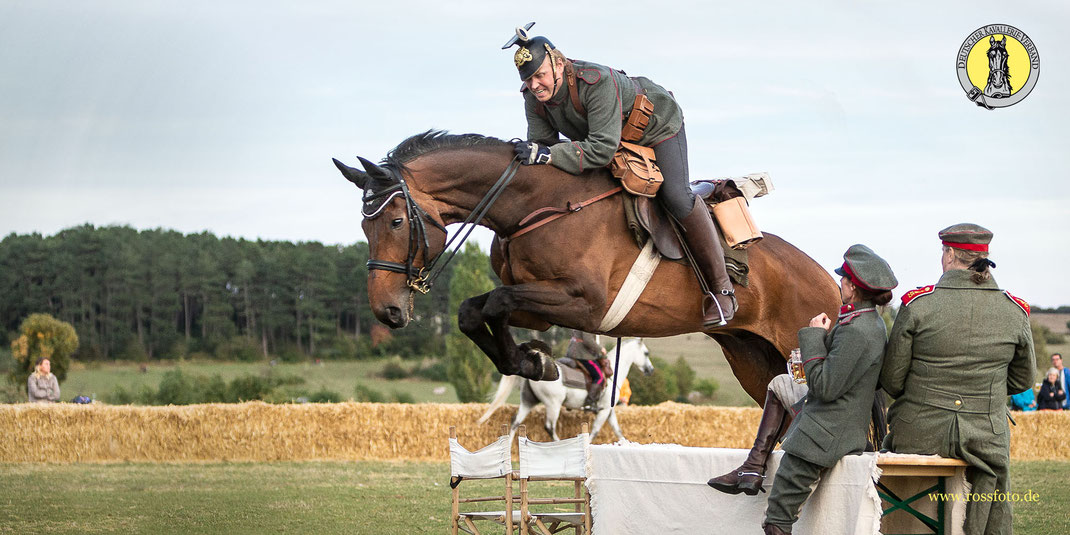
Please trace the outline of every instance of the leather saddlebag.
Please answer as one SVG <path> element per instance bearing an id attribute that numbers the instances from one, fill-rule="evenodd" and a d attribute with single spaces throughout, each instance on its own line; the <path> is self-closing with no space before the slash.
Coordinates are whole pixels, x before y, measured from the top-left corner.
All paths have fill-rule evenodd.
<path id="1" fill-rule="evenodd" d="M 660 170 L 655 162 L 654 149 L 633 143 L 622 141 L 611 163 L 610 169 L 613 176 L 620 179 L 625 190 L 632 194 L 647 197 L 654 197 L 664 179 Z"/>
<path id="2" fill-rule="evenodd" d="M 726 242 L 733 249 L 744 249 L 761 240 L 763 236 L 754 222 L 750 214 L 746 199 L 740 196 L 713 205 L 713 215 L 722 231 Z"/>

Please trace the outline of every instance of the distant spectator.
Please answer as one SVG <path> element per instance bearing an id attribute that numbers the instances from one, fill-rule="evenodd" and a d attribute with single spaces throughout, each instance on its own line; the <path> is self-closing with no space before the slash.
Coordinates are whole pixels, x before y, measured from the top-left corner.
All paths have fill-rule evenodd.
<path id="1" fill-rule="evenodd" d="M 1052 366 L 1059 372 L 1059 388 L 1063 390 L 1064 393 L 1068 391 L 1068 386 L 1070 386 L 1070 369 L 1064 367 L 1061 354 L 1055 352 L 1051 357 Z M 1062 405 L 1064 409 L 1070 410 L 1070 396 L 1067 396 Z"/>
<path id="2" fill-rule="evenodd" d="M 51 373 L 50 362 L 47 358 L 40 358 L 36 361 L 35 372 L 30 375 L 28 379 L 28 398 L 29 402 L 57 402 L 60 398 L 60 389 L 56 376 Z"/>
<path id="3" fill-rule="evenodd" d="M 1020 393 L 1012 396 L 1010 398 L 1012 410 L 1019 411 L 1028 412 L 1037 410 L 1037 406 L 1035 394 L 1032 388 L 1030 388 Z"/>
<path id="4" fill-rule="evenodd" d="M 1062 410 L 1062 406 L 1066 396 L 1066 391 L 1059 386 L 1059 372 L 1053 367 L 1048 370 L 1046 378 L 1042 384 L 1038 398 L 1038 410 Z"/>
<path id="5" fill-rule="evenodd" d="M 627 406 L 629 403 L 632 392 L 629 381 L 627 377 L 626 377 L 621 381 L 621 385 L 618 400 L 619 404 Z"/>

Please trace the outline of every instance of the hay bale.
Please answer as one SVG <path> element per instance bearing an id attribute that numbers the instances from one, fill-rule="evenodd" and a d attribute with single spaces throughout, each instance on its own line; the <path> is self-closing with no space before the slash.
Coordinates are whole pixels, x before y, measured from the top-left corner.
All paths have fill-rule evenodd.
<path id="1" fill-rule="evenodd" d="M 55 404 L 0 405 L 0 462 L 121 462 L 286 461 L 309 460 L 398 460 L 443 461 L 448 459 L 448 426 L 457 426 L 460 443 L 475 449 L 495 440 L 501 424 L 511 422 L 517 407 L 503 407 L 482 427 L 475 422 L 488 407 L 484 404 L 399 404 L 351 403 L 284 405 L 250 402 L 239 404 L 216 404 L 156 407 Z M 761 409 L 697 406 L 668 402 L 654 407 L 619 407 L 617 416 L 627 439 L 641 443 L 674 443 L 688 446 L 750 448 L 761 413 Z M 1046 412 L 1015 415 L 1019 426 L 1012 428 L 1012 458 L 1023 460 L 1070 460 L 1070 452 L 1060 447 L 1065 430 L 1070 429 L 1070 412 Z M 592 414 L 566 410 L 559 419 L 559 436 L 576 436 L 583 421 L 593 422 Z M 536 441 L 550 440 L 543 428 L 545 409 L 538 406 L 527 419 L 528 435 Z M 595 443 L 615 442 L 613 432 L 605 426 Z"/>

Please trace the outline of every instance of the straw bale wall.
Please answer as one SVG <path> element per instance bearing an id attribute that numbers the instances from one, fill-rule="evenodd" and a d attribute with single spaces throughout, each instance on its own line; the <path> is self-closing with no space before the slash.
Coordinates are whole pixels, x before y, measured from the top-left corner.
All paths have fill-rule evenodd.
<path id="1" fill-rule="evenodd" d="M 460 442 L 473 450 L 494 440 L 502 423 L 510 422 L 516 407 L 501 408 L 485 426 L 474 423 L 488 406 L 484 404 L 389 404 L 355 403 L 284 405 L 252 403 L 154 407 L 87 405 L 0 405 L 0 462 L 174 462 L 313 460 L 404 460 L 447 461 L 448 426 L 457 425 Z M 675 443 L 689 446 L 749 448 L 760 416 L 760 408 L 706 407 L 666 403 L 653 407 L 620 407 L 618 418 L 628 440 L 644 443 Z M 1054 459 L 1070 461 L 1066 448 L 1059 448 L 1070 429 L 1070 413 L 1015 414 L 1018 425 L 1012 430 L 1012 456 L 1017 459 Z M 560 437 L 574 436 L 590 415 L 567 410 L 559 423 Z M 542 428 L 544 413 L 541 406 L 527 419 L 528 435 L 535 440 L 550 440 Z M 616 440 L 607 426 L 595 442 L 604 443 Z"/>

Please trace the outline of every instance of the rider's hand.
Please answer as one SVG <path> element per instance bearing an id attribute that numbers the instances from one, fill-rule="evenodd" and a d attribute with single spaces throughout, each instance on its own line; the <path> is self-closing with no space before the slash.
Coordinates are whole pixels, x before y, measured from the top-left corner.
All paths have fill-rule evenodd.
<path id="1" fill-rule="evenodd" d="M 812 318 L 809 324 L 810 327 L 820 327 L 826 330 L 829 330 L 831 326 L 831 321 L 825 313 L 821 313 L 821 314 Z"/>
<path id="2" fill-rule="evenodd" d="M 549 164 L 551 161 L 551 155 L 549 147 L 537 143 L 532 141 L 518 141 L 514 143 L 514 151 L 521 163 L 525 165 L 542 164 Z"/>

